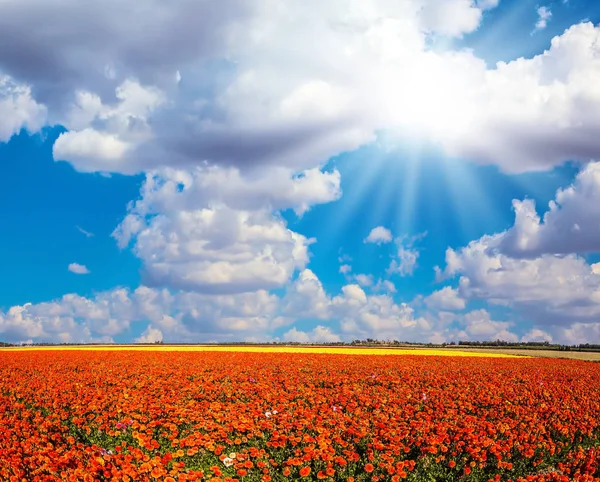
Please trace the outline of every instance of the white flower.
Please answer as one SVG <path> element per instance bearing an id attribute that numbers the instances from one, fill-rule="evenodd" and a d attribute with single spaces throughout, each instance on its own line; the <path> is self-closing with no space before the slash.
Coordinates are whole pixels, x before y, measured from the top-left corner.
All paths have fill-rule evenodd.
<path id="1" fill-rule="evenodd" d="M 234 461 L 233 459 L 229 457 L 225 457 L 223 460 L 223 464 L 227 467 L 231 467 L 234 463 Z"/>
<path id="2" fill-rule="evenodd" d="M 265 416 L 266 418 L 270 418 L 272 416 L 272 412 L 268 411 L 266 413 L 265 411 Z"/>

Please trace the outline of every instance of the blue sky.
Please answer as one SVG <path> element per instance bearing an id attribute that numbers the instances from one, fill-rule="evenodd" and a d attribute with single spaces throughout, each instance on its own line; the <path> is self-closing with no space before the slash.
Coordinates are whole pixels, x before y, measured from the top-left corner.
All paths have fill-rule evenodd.
<path id="1" fill-rule="evenodd" d="M 549 2 L 474 0 L 415 0 L 402 6 L 380 0 L 367 3 L 345 0 L 271 8 L 268 1 L 227 1 L 212 7 L 173 2 L 170 20 L 163 20 L 158 3 L 148 0 L 137 32 L 117 20 L 131 14 L 131 6 L 93 2 L 85 12 L 75 3 L 10 2 L 0 16 L 0 41 L 30 32 L 14 51 L 0 50 L 0 340 L 14 342 L 293 340 L 307 342 L 372 338 L 439 342 L 471 339 L 544 340 L 566 343 L 600 342 L 600 203 L 600 144 L 595 133 L 600 126 L 600 5 L 579 0 Z M 41 26 L 51 18 L 64 23 L 62 37 Z M 202 29 L 190 18 L 212 18 Z M 30 54 L 35 50 L 47 60 L 41 64 Z"/>
<path id="2" fill-rule="evenodd" d="M 119 250 L 109 236 L 124 215 L 127 203 L 138 195 L 143 178 L 139 176 L 118 176 L 105 177 L 98 174 L 79 174 L 68 163 L 55 163 L 52 157 L 52 145 L 61 129 L 53 128 L 32 136 L 24 131 L 12 137 L 8 143 L 0 144 L 0 155 L 2 160 L 1 217 L 3 221 L 1 228 L 2 249 L 1 262 L 5 274 L 2 278 L 0 305 L 3 309 L 28 302 L 37 303 L 54 299 L 71 292 L 86 296 L 92 295 L 94 291 L 107 290 L 117 285 L 134 287 L 139 284 L 139 262 L 129 251 Z M 66 270 L 65 266 L 78 261 L 92 269 L 93 276 L 79 276 Z M 87 237 L 77 227 L 94 235 Z"/>

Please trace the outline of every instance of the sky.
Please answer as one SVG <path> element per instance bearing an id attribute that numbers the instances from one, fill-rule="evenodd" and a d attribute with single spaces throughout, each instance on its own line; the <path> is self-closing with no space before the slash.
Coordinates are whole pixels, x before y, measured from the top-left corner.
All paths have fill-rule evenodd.
<path id="1" fill-rule="evenodd" d="M 344 0 L 289 2 L 278 0 L 180 0 L 159 2 L 0 0 L 0 341 L 15 343 L 300 341 L 330 342 L 372 339 L 438 343 L 465 340 L 546 341 L 565 344 L 600 343 L 600 86 L 600 3 L 586 0 Z"/>

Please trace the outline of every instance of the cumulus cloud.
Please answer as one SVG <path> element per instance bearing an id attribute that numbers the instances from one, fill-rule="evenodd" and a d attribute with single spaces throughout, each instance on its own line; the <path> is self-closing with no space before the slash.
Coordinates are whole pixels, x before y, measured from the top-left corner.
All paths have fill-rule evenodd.
<path id="1" fill-rule="evenodd" d="M 0 59 L 0 142 L 4 142 L 9 140 L 13 134 L 18 133 L 23 127 L 31 132 L 36 132 L 46 123 L 46 107 L 36 102 L 32 96 L 30 87 L 24 84 L 19 84 L 9 77 L 1 74 L 2 63 Z"/>
<path id="2" fill-rule="evenodd" d="M 571 327 L 588 325 L 592 334 L 600 312 L 600 271 L 597 265 L 591 265 L 577 253 L 587 253 L 597 250 L 598 240 L 597 225 L 600 219 L 596 206 L 598 165 L 593 163 L 584 168 L 570 188 L 559 190 L 541 224 L 532 201 L 515 202 L 516 219 L 514 226 L 502 233 L 484 236 L 457 250 L 449 248 L 446 252 L 446 265 L 443 271 L 439 271 L 442 277 L 460 276 L 458 292 L 464 299 L 479 299 L 495 304 L 514 308 L 541 329 L 560 340 L 578 339 L 577 331 L 570 332 Z M 572 229 L 576 223 L 581 229 Z"/>
<path id="3" fill-rule="evenodd" d="M 379 279 L 373 288 L 374 291 L 380 291 L 392 293 L 396 293 L 397 290 L 394 284 L 394 283 L 389 280 L 385 280 Z"/>
<path id="4" fill-rule="evenodd" d="M 144 331 L 140 337 L 135 340 L 136 343 L 146 343 L 144 344 L 152 343 L 163 342 L 163 335 L 161 331 L 149 325 Z"/>
<path id="5" fill-rule="evenodd" d="M 252 173 L 242 173 L 239 169 L 204 165 L 190 170 L 179 170 L 169 168 L 148 172 L 142 190 L 142 201 L 136 203 L 136 210 L 162 212 L 180 210 L 197 210 L 208 206 L 221 205 L 235 210 L 256 211 L 264 209 L 275 210 L 292 209 L 301 216 L 313 206 L 334 201 L 341 197 L 340 176 L 338 171 L 325 172 L 315 168 L 296 173 L 287 168 L 275 168 Z"/>
<path id="6" fill-rule="evenodd" d="M 265 212 L 250 213 L 235 211 L 225 208 L 207 209 L 195 211 L 179 211 L 159 215 L 151 219 L 135 237 L 134 253 L 144 262 L 144 278 L 151 286 L 167 286 L 180 289 L 219 293 L 230 293 L 278 288 L 286 284 L 296 270 L 304 268 L 308 260 L 308 238 L 287 229 L 282 221 Z"/>
<path id="7" fill-rule="evenodd" d="M 596 322 L 597 323 L 573 323 L 572 325 L 565 327 L 560 327 L 555 330 L 555 336 L 557 337 L 565 343 L 570 344 L 576 344 L 597 343 L 600 338 L 600 323 Z M 546 334 L 546 336 L 552 340 L 552 337 Z"/>
<path id="8" fill-rule="evenodd" d="M 417 266 L 417 262 L 420 252 L 414 245 L 428 233 L 423 233 L 413 237 L 402 236 L 395 239 L 397 248 L 390 265 L 387 270 L 388 275 L 392 275 L 396 274 L 402 277 L 408 276 L 412 276 Z"/>
<path id="9" fill-rule="evenodd" d="M 301 171 L 321 165 L 330 157 L 374 140 L 376 131 L 391 130 L 440 143 L 450 154 L 484 163 L 493 163 L 510 172 L 547 169 L 568 159 L 586 160 L 598 156 L 599 96 L 597 86 L 599 28 L 588 22 L 575 25 L 553 40 L 547 51 L 532 58 L 522 58 L 489 68 L 469 51 L 432 51 L 427 47 L 430 36 L 459 37 L 478 28 L 484 10 L 497 6 L 497 0 L 416 0 L 409 2 L 334 0 L 325 3 L 310 1 L 273 8 L 270 1 L 246 2 L 172 2 L 167 10 L 158 2 L 150 0 L 143 7 L 93 1 L 85 9 L 70 0 L 50 8 L 41 1 L 4 2 L 0 30 L 0 44 L 13 46 L 0 50 L 0 68 L 17 81 L 30 86 L 33 97 L 48 108 L 50 122 L 60 122 L 70 130 L 55 142 L 55 158 L 71 161 L 78 169 L 132 173 L 167 165 L 189 168 L 204 161 L 245 170 L 270 164 Z M 132 30 L 122 19 L 135 17 L 140 29 Z M 13 132 L 23 121 L 12 121 L 6 132 Z M 50 18 L 56 30 L 41 28 Z"/>
<path id="10" fill-rule="evenodd" d="M 528 332 L 526 326 L 521 326 L 513 320 L 496 320 L 487 309 L 476 309 L 460 314 L 455 312 L 441 311 L 431 311 L 423 314 L 432 328 L 429 340 L 435 343 L 440 343 L 452 341 L 493 341 L 498 340 L 510 342 L 529 341 L 540 341 L 553 340 L 550 334 L 538 328 L 530 328 Z"/>
<path id="11" fill-rule="evenodd" d="M 429 308 L 440 310 L 461 310 L 465 308 L 466 304 L 465 300 L 461 298 L 457 290 L 447 286 L 439 290 L 424 298 L 424 301 Z"/>
<path id="12" fill-rule="evenodd" d="M 489 248 L 495 237 L 484 237 L 456 251 L 449 248 L 446 253 L 446 267 L 443 274 L 450 276 L 460 274 L 459 292 L 462 297 L 486 300 L 492 303 L 516 308 L 541 325 L 556 323 L 566 324 L 576 321 L 593 321 L 600 313 L 600 277 L 584 259 L 574 255 L 559 256 L 545 255 L 531 259 L 517 259 L 495 252 Z"/>
<path id="13" fill-rule="evenodd" d="M 522 201 L 514 200 L 515 221 L 513 226 L 495 241 L 494 245 L 500 252 L 515 257 L 534 257 L 544 254 L 565 254 L 574 253 L 585 254 L 600 251 L 600 162 L 592 162 L 581 169 L 571 186 L 557 191 L 555 199 L 550 202 L 542 221 L 537 213 L 534 201 L 527 199 Z"/>
<path id="14" fill-rule="evenodd" d="M 284 220 L 276 212 L 290 207 L 301 214 L 315 204 L 328 202 L 339 198 L 339 173 L 309 170 L 297 175 L 286 169 L 278 169 L 245 175 L 235 168 L 205 167 L 190 171 L 168 169 L 148 174 L 139 200 L 130 206 L 129 213 L 113 234 L 122 249 L 132 242 L 134 253 L 144 262 L 144 279 L 146 284 L 207 293 L 236 293 L 283 287 L 296 271 L 304 269 L 309 259 L 308 246 L 314 241 L 288 229 Z"/>
<path id="15" fill-rule="evenodd" d="M 586 161 L 599 156 L 599 145 L 593 133 L 597 129 L 599 118 L 589 107 L 596 106 L 600 100 L 599 92 L 595 80 L 598 76 L 600 51 L 597 47 L 600 29 L 589 22 L 575 25 L 566 30 L 562 35 L 554 37 L 548 50 L 530 59 L 521 58 L 507 63 L 499 62 L 495 69 L 485 72 L 484 95 L 483 104 L 478 112 L 480 123 L 472 123 L 469 137 L 456 138 L 448 143 L 449 151 L 482 162 L 495 163 L 508 172 L 521 172 L 535 170 L 544 170 L 570 159 Z"/>
<path id="16" fill-rule="evenodd" d="M 371 94 L 378 87 L 372 84 L 385 73 L 387 62 L 394 61 L 396 70 L 408 60 L 423 54 L 427 35 L 459 36 L 478 27 L 482 10 L 492 5 L 466 0 L 420 0 L 398 4 L 378 0 L 368 5 L 354 0 L 338 0 L 273 7 L 268 0 L 249 3 L 232 0 L 218 3 L 176 1 L 166 9 L 159 2 L 148 0 L 143 8 L 94 1 L 85 9 L 70 0 L 50 9 L 42 2 L 10 2 L 3 4 L 0 43 L 8 39 L 20 48 L 0 50 L 0 65 L 12 76 L 30 83 L 36 96 L 50 106 L 52 117 L 71 130 L 56 142 L 55 157 L 71 161 L 80 170 L 135 172 L 168 160 L 171 164 L 188 165 L 206 159 L 216 163 L 241 165 L 270 163 L 297 168 L 317 165 L 338 152 L 353 149 L 372 139 L 376 129 L 388 123 L 376 113 L 385 100 Z M 140 29 L 133 30 L 121 19 L 135 17 Z M 51 33 L 40 24 L 51 20 L 58 28 Z M 349 71 L 365 73 L 350 81 Z M 407 79 L 407 88 L 413 85 L 414 79 Z"/>
<path id="17" fill-rule="evenodd" d="M 129 146 L 114 135 L 106 133 L 101 133 L 91 129 L 85 129 L 79 132 L 74 131 L 61 134 L 53 146 L 53 154 L 55 159 L 60 160 L 68 160 L 76 164 L 81 171 L 109 171 L 120 170 L 110 166 L 118 167 L 118 161 L 123 159 L 129 148 Z"/>
<path id="18" fill-rule="evenodd" d="M 88 342 L 96 340 L 111 340 L 115 335 L 129 334 L 133 324 L 140 326 L 148 324 L 140 339 L 157 341 L 159 332 L 170 341 L 205 341 L 209 339 L 229 341 L 261 336 L 283 323 L 278 317 L 278 298 L 264 291 L 226 296 L 217 296 L 186 292 L 174 292 L 142 286 L 132 291 L 119 288 L 87 298 L 72 294 L 65 295 L 56 301 L 12 307 L 5 313 L 0 312 L 0 334 L 3 339 L 10 341 L 29 339 L 36 341 Z"/>
<path id="19" fill-rule="evenodd" d="M 455 36 L 460 36 L 464 33 L 470 33 L 478 28 L 482 15 L 482 3 L 476 3 L 472 0 L 448 0 L 444 2 L 429 2 L 425 4 L 421 14 L 425 25 L 429 30 L 437 32 L 442 35 Z M 482 2 L 488 9 L 490 3 Z"/>
<path id="20" fill-rule="evenodd" d="M 309 332 L 300 330 L 294 327 L 282 335 L 282 341 L 288 341 L 304 343 L 333 342 L 337 342 L 341 341 L 340 336 L 332 332 L 330 328 L 320 325 Z"/>
<path id="21" fill-rule="evenodd" d="M 76 263 L 72 263 L 68 265 L 68 270 L 73 273 L 78 274 L 89 274 L 90 272 L 88 268 L 84 265 L 83 265 Z"/>
<path id="22" fill-rule="evenodd" d="M 497 321 L 492 320 L 490 314 L 485 310 L 481 309 L 472 311 L 464 315 L 463 320 L 464 339 L 484 341 L 493 340 L 499 340 L 513 342 L 519 341 L 519 337 L 509 330 L 515 325 L 511 322 Z M 462 338 L 462 332 L 458 336 Z"/>
<path id="23" fill-rule="evenodd" d="M 388 274 L 397 274 L 401 276 L 411 276 L 413 273 L 417 265 L 417 261 L 419 254 L 418 250 L 404 247 L 405 246 L 399 245 L 397 252 L 397 258 L 392 261 L 388 270 Z"/>
<path id="24" fill-rule="evenodd" d="M 524 342 L 549 342 L 549 343 L 553 342 L 553 337 L 548 333 L 538 328 L 534 328 L 523 335 L 522 340 Z M 571 341 L 564 340 L 568 343 L 571 344 Z"/>
<path id="25" fill-rule="evenodd" d="M 82 172 L 107 171 L 118 171 L 126 173 L 136 173 L 140 166 L 133 162 L 132 153 L 135 146 L 147 141 L 153 137 L 148 123 L 150 114 L 165 102 L 164 94 L 155 87 L 143 86 L 138 82 L 127 79 L 115 89 L 116 104 L 112 106 L 105 106 L 96 94 L 79 91 L 75 93 L 76 100 L 70 107 L 65 122 L 71 130 L 60 135 L 53 145 L 53 155 L 56 160 L 65 160 L 71 162 Z"/>
<path id="26" fill-rule="evenodd" d="M 364 243 L 373 243 L 377 244 L 388 243 L 392 241 L 392 235 L 390 231 L 386 228 L 382 226 L 377 226 L 370 231 L 369 235 L 365 238 Z"/>
<path id="27" fill-rule="evenodd" d="M 293 319 L 318 319 L 323 320 L 331 318 L 330 303 L 330 298 L 326 293 L 321 282 L 315 274 L 310 269 L 304 269 L 298 276 L 296 280 L 291 284 L 282 300 L 282 314 Z"/>
<path id="28" fill-rule="evenodd" d="M 321 282 L 313 272 L 307 269 L 299 274 L 283 295 L 278 296 L 264 290 L 233 295 L 219 295 L 151 288 L 144 286 L 131 290 L 119 288 L 97 294 L 90 298 L 70 294 L 52 302 L 15 306 L 0 315 L 0 335 L 4 340 L 14 342 L 22 340 L 64 342 L 112 341 L 115 336 L 125 336 L 138 327 L 144 330 L 136 342 L 222 341 L 262 341 L 274 339 L 307 342 L 337 341 L 369 338 L 440 342 L 455 340 L 557 341 L 564 343 L 596 342 L 600 333 L 597 321 L 577 320 L 572 323 L 518 326 L 514 321 L 496 321 L 487 310 L 475 310 L 462 314 L 448 312 L 439 307 L 429 306 L 429 311 L 419 313 L 413 305 L 397 302 L 388 294 L 368 294 L 357 284 L 343 286 L 339 294 L 332 296 L 326 293 Z M 307 331 L 295 323 L 304 320 L 319 320 L 317 328 Z"/>
<path id="29" fill-rule="evenodd" d="M 416 316 L 413 308 L 404 303 L 398 304 L 387 294 L 367 296 L 358 285 L 348 285 L 342 289 L 342 294 L 332 298 L 332 310 L 339 319 L 340 331 L 347 338 L 366 338 L 371 337 L 381 339 L 395 339 L 408 341 L 427 340 L 433 335 L 433 325 L 423 317 Z"/>
<path id="30" fill-rule="evenodd" d="M 436 328 L 435 322 L 415 315 L 414 309 L 408 305 L 396 303 L 389 294 L 369 295 L 357 284 L 344 285 L 339 294 L 333 297 L 326 293 L 320 280 L 312 271 L 305 269 L 299 273 L 281 296 L 263 290 L 247 293 L 220 295 L 181 291 L 173 291 L 142 286 L 134 290 L 118 289 L 99 293 L 89 299 L 71 293 L 51 302 L 11 307 L 6 313 L 0 312 L 0 336 L 7 341 L 17 340 L 87 342 L 94 340 L 111 340 L 116 336 L 125 336 L 137 327 L 143 327 L 144 331 L 137 341 L 153 342 L 162 339 L 167 342 L 186 341 L 205 341 L 264 340 L 277 338 L 278 329 L 284 331 L 283 339 L 310 342 L 347 340 L 367 337 L 414 340 L 429 339 Z M 319 326 L 310 332 L 302 329 L 294 323 L 303 320 L 319 320 Z"/>

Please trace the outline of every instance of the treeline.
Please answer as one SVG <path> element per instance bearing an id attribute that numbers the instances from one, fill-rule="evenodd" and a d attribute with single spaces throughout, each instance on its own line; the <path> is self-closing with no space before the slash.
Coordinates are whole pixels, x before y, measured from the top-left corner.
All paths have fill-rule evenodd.
<path id="1" fill-rule="evenodd" d="M 509 342 L 501 340 L 494 341 L 459 341 L 458 346 L 479 347 L 499 347 L 510 348 L 533 349 L 540 349 L 560 351 L 600 351 L 600 344 L 582 344 L 570 345 L 552 344 L 546 341 L 542 342 Z"/>
<path id="2" fill-rule="evenodd" d="M 551 345 L 548 341 L 540 342 L 509 342 L 501 340 L 497 340 L 495 341 L 459 341 L 457 345 L 466 346 L 477 346 L 512 347 L 532 347 L 557 348 L 562 345 L 553 344 Z"/>

